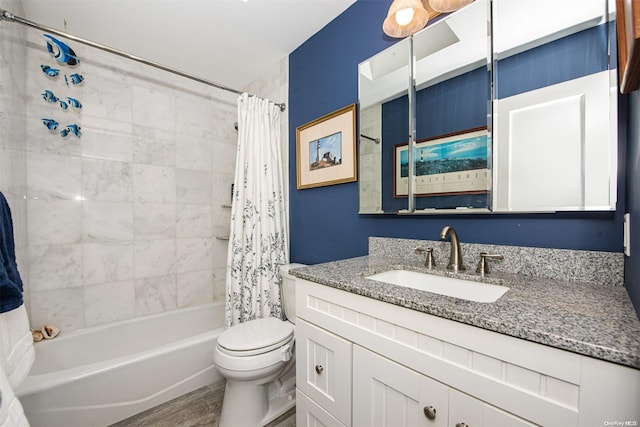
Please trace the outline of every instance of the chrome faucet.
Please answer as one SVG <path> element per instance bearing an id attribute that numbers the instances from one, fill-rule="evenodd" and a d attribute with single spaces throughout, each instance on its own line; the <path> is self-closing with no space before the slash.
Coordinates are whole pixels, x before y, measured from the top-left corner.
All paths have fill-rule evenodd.
<path id="1" fill-rule="evenodd" d="M 440 234 L 440 238 L 444 240 L 449 236 L 451 243 L 450 261 L 446 269 L 457 271 L 467 270 L 463 264 L 462 253 L 459 240 L 457 234 L 453 228 L 449 226 L 445 226 L 442 230 Z"/>

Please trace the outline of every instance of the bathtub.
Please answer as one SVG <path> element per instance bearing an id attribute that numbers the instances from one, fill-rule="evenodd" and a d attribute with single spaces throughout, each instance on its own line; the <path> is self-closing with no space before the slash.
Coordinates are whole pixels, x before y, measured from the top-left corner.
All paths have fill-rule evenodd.
<path id="1" fill-rule="evenodd" d="M 35 343 L 35 364 L 24 382 L 16 391 L 32 427 L 77 427 L 106 426 L 206 385 L 222 379 L 213 362 L 213 352 L 224 323 L 224 302 L 183 309 L 179 309 L 155 315 L 67 333 L 61 332 L 56 339 Z"/>

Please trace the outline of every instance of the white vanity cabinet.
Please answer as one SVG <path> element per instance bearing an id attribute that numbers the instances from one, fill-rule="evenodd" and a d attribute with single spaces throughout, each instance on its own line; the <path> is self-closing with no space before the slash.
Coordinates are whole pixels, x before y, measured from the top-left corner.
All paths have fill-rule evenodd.
<path id="1" fill-rule="evenodd" d="M 509 414 L 470 396 L 448 387 L 426 376 L 405 367 L 354 344 L 353 355 L 353 426 L 364 426 L 412 427 L 416 426 L 445 427 L 449 426 L 490 427 L 501 426 L 520 427 L 535 425 Z"/>
<path id="2" fill-rule="evenodd" d="M 640 423 L 640 370 L 631 368 L 497 333 L 297 278 L 296 283 L 297 388 L 297 425 L 392 426 L 450 426 L 487 427 L 540 425 L 549 426 L 604 426 L 613 422 Z"/>

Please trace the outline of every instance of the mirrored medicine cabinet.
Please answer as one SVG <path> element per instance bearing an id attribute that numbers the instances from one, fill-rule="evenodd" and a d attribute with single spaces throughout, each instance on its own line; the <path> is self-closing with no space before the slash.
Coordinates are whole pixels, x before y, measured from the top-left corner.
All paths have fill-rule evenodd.
<path id="1" fill-rule="evenodd" d="M 617 85 L 615 49 L 615 0 L 476 0 L 464 8 L 435 20 L 420 32 L 399 42 L 359 64 L 359 207 L 361 214 L 504 213 L 615 210 L 617 177 Z"/>

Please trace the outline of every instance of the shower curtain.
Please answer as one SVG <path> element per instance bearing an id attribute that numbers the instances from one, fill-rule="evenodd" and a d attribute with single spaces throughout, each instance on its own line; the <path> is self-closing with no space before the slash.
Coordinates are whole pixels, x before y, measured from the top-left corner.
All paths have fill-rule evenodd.
<path id="1" fill-rule="evenodd" d="M 280 109 L 267 100 L 245 94 L 238 98 L 238 144 L 232 204 L 230 233 L 227 262 L 225 320 L 227 327 L 253 319 L 272 316 L 282 318 L 279 268 L 289 260 L 287 227 L 280 131 Z"/>

